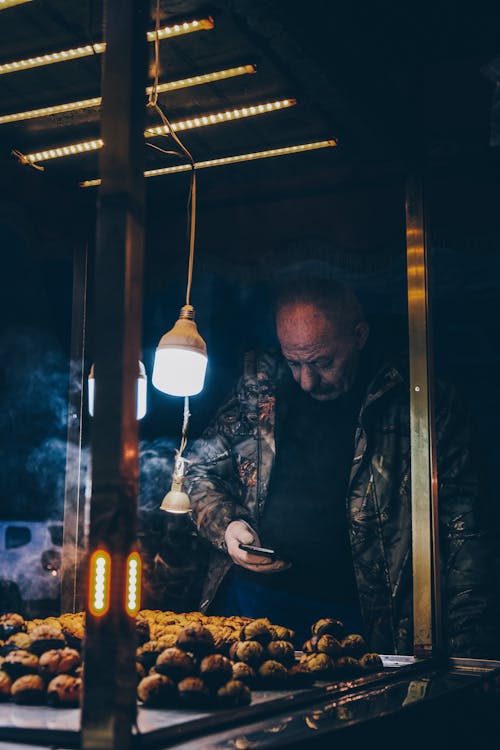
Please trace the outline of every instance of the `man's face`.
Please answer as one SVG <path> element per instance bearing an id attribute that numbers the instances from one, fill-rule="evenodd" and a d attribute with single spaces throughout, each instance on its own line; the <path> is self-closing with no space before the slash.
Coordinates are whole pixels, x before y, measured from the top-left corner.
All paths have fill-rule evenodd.
<path id="1" fill-rule="evenodd" d="M 282 352 L 289 366 L 295 380 L 305 392 L 318 401 L 334 400 L 348 391 L 354 382 L 360 353 L 364 346 L 368 335 L 368 327 L 366 323 L 360 323 L 351 331 L 342 331 L 331 321 L 312 303 L 287 304 L 279 310 L 276 319 L 277 333 Z"/>

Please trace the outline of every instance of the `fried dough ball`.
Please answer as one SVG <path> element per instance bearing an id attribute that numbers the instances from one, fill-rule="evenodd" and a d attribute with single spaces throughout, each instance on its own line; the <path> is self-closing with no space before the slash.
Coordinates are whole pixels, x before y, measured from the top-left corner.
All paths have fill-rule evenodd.
<path id="1" fill-rule="evenodd" d="M 272 660 L 267 660 L 261 664 L 258 670 L 258 675 L 268 687 L 281 686 L 287 681 L 288 674 L 286 667 L 278 661 Z"/>
<path id="2" fill-rule="evenodd" d="M 156 660 L 155 668 L 158 673 L 166 675 L 175 682 L 179 681 L 194 674 L 196 669 L 194 659 L 190 654 L 176 647 L 172 647 L 164 650 L 158 656 Z"/>
<path id="3" fill-rule="evenodd" d="M 177 637 L 176 645 L 183 650 L 191 652 L 197 656 L 201 657 L 209 653 L 214 650 L 214 640 L 212 635 L 208 629 L 199 624 L 192 624 L 183 628 Z"/>
<path id="4" fill-rule="evenodd" d="M 269 659 L 277 661 L 288 667 L 292 666 L 295 660 L 295 651 L 292 643 L 286 641 L 276 640 L 269 643 L 266 650 Z"/>
<path id="5" fill-rule="evenodd" d="M 312 625 L 311 630 L 313 636 L 331 635 L 337 639 L 342 639 L 345 635 L 345 629 L 344 625 L 341 621 L 329 618 L 324 618 L 319 620 Z"/>
<path id="6" fill-rule="evenodd" d="M 166 707 L 175 704 L 176 696 L 175 684 L 169 677 L 159 674 L 152 674 L 142 678 L 137 687 L 137 693 L 139 700 L 141 700 L 145 706 L 152 707 Z"/>
<path id="7" fill-rule="evenodd" d="M 331 635 L 325 634 L 319 637 L 317 644 L 317 651 L 320 653 L 325 653 L 329 656 L 336 657 L 340 656 L 343 652 L 343 648 L 341 642 L 338 641 L 338 639 Z"/>
<path id="8" fill-rule="evenodd" d="M 0 669 L 0 700 L 7 700 L 10 696 L 11 688 L 12 684 L 12 680 L 8 674 L 4 671 Z"/>
<path id="9" fill-rule="evenodd" d="M 31 638 L 26 632 L 20 631 L 8 637 L 8 639 L 4 642 L 0 648 L 0 653 L 3 655 L 7 655 L 10 651 L 17 650 L 29 650 L 31 645 Z"/>
<path id="10" fill-rule="evenodd" d="M 220 654 L 212 654 L 205 657 L 200 664 L 200 675 L 210 689 L 215 689 L 227 682 L 232 678 L 233 674 L 231 661 L 226 657 Z"/>
<path id="11" fill-rule="evenodd" d="M 176 635 L 172 635 L 156 640 L 148 641 L 141 646 L 136 651 L 136 658 L 144 667 L 148 671 L 155 663 L 159 655 L 165 650 L 169 648 L 174 647 L 177 639 Z"/>
<path id="12" fill-rule="evenodd" d="M 318 636 L 313 636 L 303 644 L 302 649 L 304 653 L 316 653 L 317 651 L 317 644 L 319 639 Z"/>
<path id="13" fill-rule="evenodd" d="M 233 680 L 241 681 L 251 687 L 255 684 L 256 678 L 256 674 L 253 668 L 248 664 L 244 662 L 234 662 L 232 666 L 232 676 Z"/>
<path id="14" fill-rule="evenodd" d="M 318 679 L 331 673 L 333 667 L 333 663 L 331 659 L 327 654 L 321 653 L 314 654 L 304 654 L 298 663 L 315 674 Z"/>
<path id="15" fill-rule="evenodd" d="M 6 613 L 0 616 L 0 638 L 5 639 L 18 632 L 26 631 L 26 624 L 24 619 L 19 613 Z"/>
<path id="16" fill-rule="evenodd" d="M 13 650 L 5 658 L 2 665 L 2 670 L 8 674 L 12 680 L 16 680 L 22 676 L 30 674 L 36 674 L 38 671 L 38 665 L 39 661 L 37 656 L 24 650 Z"/>
<path id="17" fill-rule="evenodd" d="M 208 688 L 204 681 L 199 677 L 188 677 L 179 682 L 177 688 L 179 697 L 184 704 L 194 707 L 201 707 L 209 705 L 210 701 L 210 693 Z"/>
<path id="18" fill-rule="evenodd" d="M 383 670 L 383 663 L 381 658 L 378 654 L 374 653 L 366 653 L 360 658 L 359 663 L 360 667 L 363 671 L 370 672 L 380 671 Z"/>
<path id="19" fill-rule="evenodd" d="M 16 703 L 31 705 L 42 704 L 45 700 L 45 684 L 42 678 L 36 674 L 27 674 L 20 677 L 13 682 L 11 689 L 11 695 Z"/>
<path id="20" fill-rule="evenodd" d="M 241 681 L 232 679 L 217 690 L 216 701 L 220 707 L 229 708 L 250 704 L 251 700 L 251 692 L 247 685 Z"/>
<path id="21" fill-rule="evenodd" d="M 261 618 L 249 623 L 242 628 L 240 635 L 240 639 L 243 641 L 255 641 L 259 643 L 263 646 L 267 646 L 272 639 L 273 635 L 270 629 L 270 623 L 264 619 Z"/>
<path id="22" fill-rule="evenodd" d="M 295 638 L 295 632 L 290 629 L 280 625 L 272 625 L 272 630 L 273 628 L 275 638 L 273 639 L 279 640 L 283 640 L 291 642 L 294 642 Z"/>
<path id="23" fill-rule="evenodd" d="M 39 625 L 31 631 L 31 644 L 30 651 L 34 654 L 39 655 L 45 651 L 52 649 L 58 649 L 66 646 L 66 642 L 61 629 L 52 625 Z"/>
<path id="24" fill-rule="evenodd" d="M 49 682 L 47 689 L 47 701 L 49 705 L 65 707 L 78 707 L 82 692 L 82 679 L 68 674 L 59 674 Z"/>
<path id="25" fill-rule="evenodd" d="M 72 672 L 75 669 L 80 665 L 81 661 L 80 655 L 77 650 L 66 647 L 62 649 L 52 649 L 41 654 L 39 661 L 39 668 L 40 674 L 47 676 Z"/>
<path id="26" fill-rule="evenodd" d="M 258 667 L 263 660 L 264 656 L 264 649 L 262 645 L 255 641 L 240 641 L 233 644 L 229 653 L 231 660 L 244 662 L 254 667 Z"/>

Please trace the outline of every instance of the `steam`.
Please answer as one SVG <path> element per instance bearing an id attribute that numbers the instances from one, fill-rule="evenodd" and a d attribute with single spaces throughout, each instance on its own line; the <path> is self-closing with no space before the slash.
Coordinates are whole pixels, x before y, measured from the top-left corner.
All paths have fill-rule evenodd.
<path id="1" fill-rule="evenodd" d="M 62 518 L 64 495 L 64 479 L 66 460 L 66 441 L 68 366 L 56 340 L 46 332 L 26 327 L 6 329 L 0 339 L 0 354 L 2 386 L 0 396 L 0 432 L 2 439 L 0 458 L 0 481 L 3 517 L 39 519 Z"/>

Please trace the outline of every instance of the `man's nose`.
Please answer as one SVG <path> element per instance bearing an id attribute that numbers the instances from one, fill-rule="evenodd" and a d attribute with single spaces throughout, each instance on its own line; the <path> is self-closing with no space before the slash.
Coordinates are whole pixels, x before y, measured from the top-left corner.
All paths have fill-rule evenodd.
<path id="1" fill-rule="evenodd" d="M 300 378 L 299 382 L 300 386 L 305 392 L 309 392 L 314 389 L 318 381 L 318 377 L 314 370 L 308 365 L 302 365 L 300 371 Z"/>

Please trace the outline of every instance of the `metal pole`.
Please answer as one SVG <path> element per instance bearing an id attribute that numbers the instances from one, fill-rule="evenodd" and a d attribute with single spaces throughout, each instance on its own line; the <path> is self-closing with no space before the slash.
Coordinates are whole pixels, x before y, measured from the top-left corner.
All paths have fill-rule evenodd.
<path id="1" fill-rule="evenodd" d="M 109 608 L 96 615 L 87 605 L 86 624 L 84 690 L 82 713 L 82 748 L 124 750 L 132 747 L 132 729 L 136 715 L 135 636 L 134 618 L 126 613 L 126 560 L 136 543 L 138 476 L 138 432 L 136 416 L 136 391 L 141 331 L 144 199 L 143 162 L 144 144 L 143 140 L 147 49 L 146 44 L 146 24 L 148 4 L 145 0 L 108 0 L 105 10 L 106 52 L 104 57 L 102 90 L 103 102 L 101 128 L 104 145 L 100 159 L 101 186 L 98 209 L 95 292 L 95 397 L 92 442 L 92 491 L 88 555 L 103 549 L 110 555 Z"/>
<path id="2" fill-rule="evenodd" d="M 432 380 L 432 358 L 428 279 L 428 256 L 426 242 L 423 203 L 423 179 L 419 174 L 408 177 L 406 188 L 406 217 L 407 263 L 410 367 L 410 403 L 412 526 L 414 652 L 417 657 L 435 656 L 442 650 L 438 507 Z"/>
<path id="3" fill-rule="evenodd" d="M 68 410 L 67 446 L 64 501 L 63 547 L 61 578 L 61 601 L 60 606 L 62 612 L 73 612 L 84 607 L 81 588 L 81 556 L 84 544 L 84 495 L 81 485 L 82 431 L 83 405 L 83 390 L 86 335 L 87 277 L 88 247 L 83 248 L 79 246 L 74 248 L 73 261 L 72 316 Z"/>

